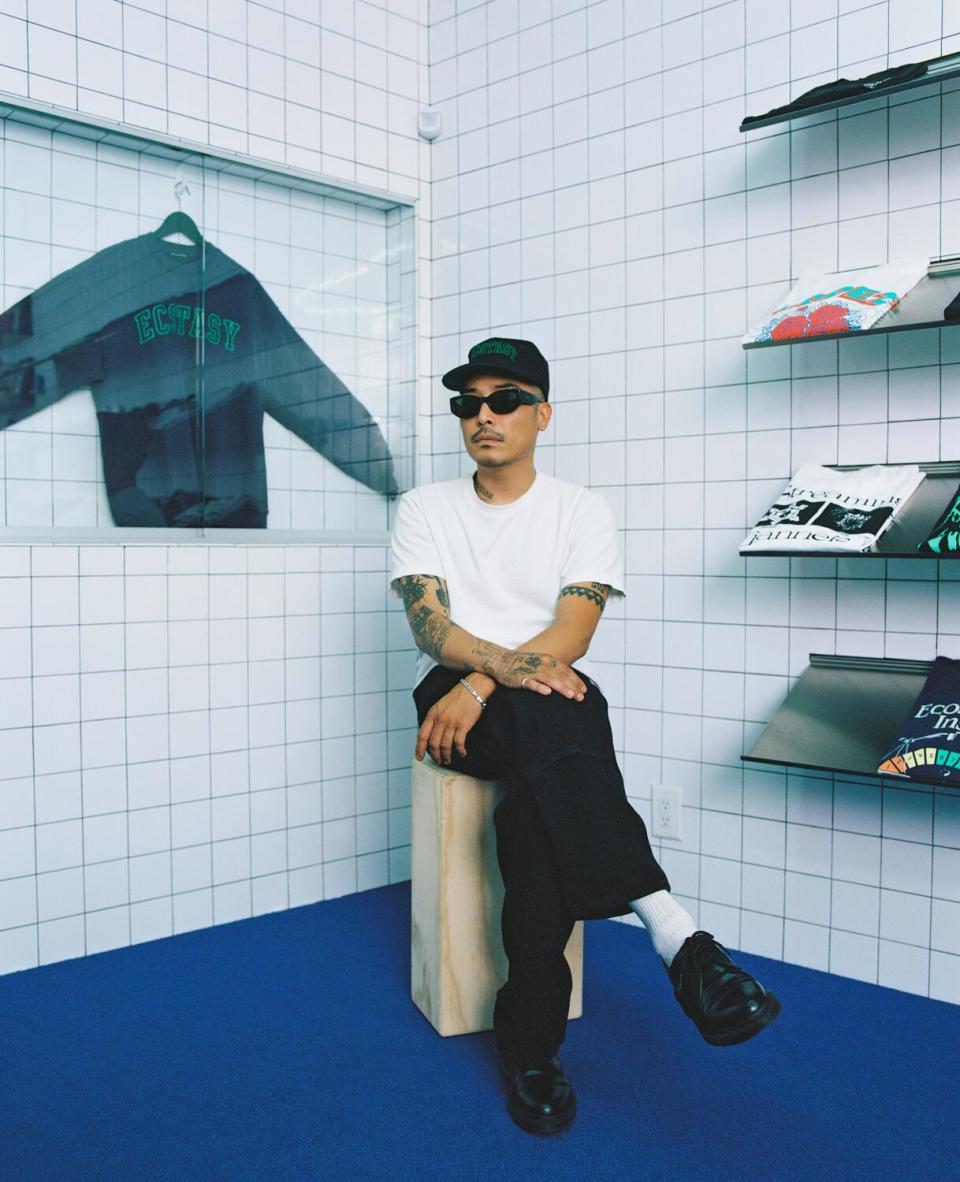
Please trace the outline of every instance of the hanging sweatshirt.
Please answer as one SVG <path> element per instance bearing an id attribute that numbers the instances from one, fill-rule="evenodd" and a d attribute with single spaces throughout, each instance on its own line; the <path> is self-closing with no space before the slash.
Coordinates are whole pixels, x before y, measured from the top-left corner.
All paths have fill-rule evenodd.
<path id="1" fill-rule="evenodd" d="M 186 246 L 147 234 L 108 247 L 54 278 L 0 315 L 0 430 L 17 423 L 77 389 L 90 389 L 97 410 L 105 481 L 114 524 L 130 526 L 191 525 L 265 527 L 268 507 L 262 427 L 265 411 L 350 476 L 370 488 L 392 496 L 398 491 L 389 450 L 378 425 L 345 385 L 309 348 L 253 275 L 213 245 Z"/>

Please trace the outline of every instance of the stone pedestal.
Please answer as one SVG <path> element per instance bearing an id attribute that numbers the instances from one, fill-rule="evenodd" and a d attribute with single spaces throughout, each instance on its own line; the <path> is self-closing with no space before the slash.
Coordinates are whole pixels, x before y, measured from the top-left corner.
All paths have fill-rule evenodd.
<path id="1" fill-rule="evenodd" d="M 441 1036 L 492 1030 L 495 994 L 506 979 L 508 963 L 503 949 L 500 926 L 503 886 L 497 859 L 493 812 L 504 790 L 498 782 L 481 780 L 440 767 L 426 755 L 422 761 L 413 760 L 411 893 L 412 905 L 411 997 Z M 575 1019 L 582 1014 L 583 920 L 576 923 L 565 951 L 573 979 L 569 1019 Z"/>

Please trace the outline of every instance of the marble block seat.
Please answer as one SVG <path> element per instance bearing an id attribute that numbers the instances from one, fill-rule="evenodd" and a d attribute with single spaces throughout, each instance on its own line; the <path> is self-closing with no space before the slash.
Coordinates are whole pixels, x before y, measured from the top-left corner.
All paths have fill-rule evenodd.
<path id="1" fill-rule="evenodd" d="M 422 761 L 413 760 L 412 787 L 411 930 L 411 999 L 442 1036 L 492 1030 L 495 994 L 507 977 L 507 960 L 503 949 L 500 925 L 503 886 L 496 855 L 496 840 L 493 812 L 505 789 L 499 782 L 479 779 L 439 766 L 426 754 Z M 573 979 L 569 1018 L 578 1018 L 582 1011 L 583 922 L 576 923 L 565 951 Z"/>

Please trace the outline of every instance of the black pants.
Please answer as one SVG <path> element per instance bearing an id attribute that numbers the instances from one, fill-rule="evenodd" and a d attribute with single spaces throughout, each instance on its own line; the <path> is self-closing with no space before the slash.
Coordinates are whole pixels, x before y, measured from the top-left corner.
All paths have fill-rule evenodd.
<path id="1" fill-rule="evenodd" d="M 529 1062 L 553 1057 L 564 1038 L 572 981 L 563 951 L 577 919 L 608 918 L 629 913 L 628 901 L 671 886 L 651 851 L 645 825 L 628 800 L 614 750 L 607 702 L 597 684 L 578 671 L 588 687 L 582 703 L 553 691 L 550 695 L 498 686 L 466 739 L 466 758 L 453 747 L 450 768 L 483 779 L 499 779 L 507 789 L 494 814 L 498 861 L 505 889 L 501 924 L 510 975 L 496 996 L 494 1030 L 498 1048 L 512 1050 Z M 420 724 L 431 706 L 455 686 L 464 672 L 436 666 L 413 691 Z"/>

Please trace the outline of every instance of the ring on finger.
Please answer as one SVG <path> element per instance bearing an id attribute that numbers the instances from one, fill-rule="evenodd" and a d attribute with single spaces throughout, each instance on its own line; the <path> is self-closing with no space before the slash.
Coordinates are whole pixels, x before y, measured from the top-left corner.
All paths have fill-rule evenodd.
<path id="1" fill-rule="evenodd" d="M 521 683 L 521 689 L 525 688 L 525 684 L 527 679 L 529 678 L 525 676 L 522 680 Z"/>

